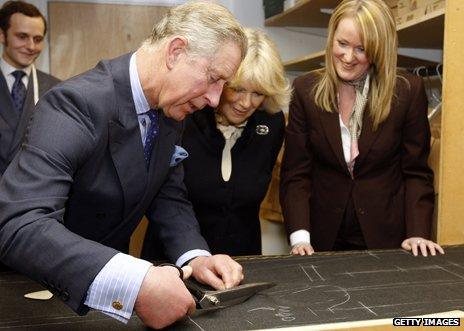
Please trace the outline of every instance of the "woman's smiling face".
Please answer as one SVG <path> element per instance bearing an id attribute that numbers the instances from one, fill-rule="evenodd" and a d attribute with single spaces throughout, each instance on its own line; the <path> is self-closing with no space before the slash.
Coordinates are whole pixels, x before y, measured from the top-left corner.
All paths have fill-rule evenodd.
<path id="1" fill-rule="evenodd" d="M 366 55 L 363 44 L 362 45 L 360 30 L 356 22 L 353 18 L 347 17 L 340 21 L 335 31 L 332 49 L 334 66 L 339 78 L 346 81 L 350 81 L 358 79 L 365 75 L 369 68 L 370 64 Z"/>

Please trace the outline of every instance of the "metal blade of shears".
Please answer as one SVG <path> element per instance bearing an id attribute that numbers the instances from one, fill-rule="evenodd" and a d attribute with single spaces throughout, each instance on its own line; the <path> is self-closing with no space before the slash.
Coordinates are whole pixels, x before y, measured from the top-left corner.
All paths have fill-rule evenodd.
<path id="1" fill-rule="evenodd" d="M 197 309 L 214 309 L 227 307 L 244 302 L 255 294 L 266 289 L 273 287 L 276 284 L 267 282 L 243 284 L 229 289 L 221 290 L 215 290 L 197 282 L 194 280 L 188 279 L 184 281 L 186 286 L 193 296 L 197 304 Z"/>

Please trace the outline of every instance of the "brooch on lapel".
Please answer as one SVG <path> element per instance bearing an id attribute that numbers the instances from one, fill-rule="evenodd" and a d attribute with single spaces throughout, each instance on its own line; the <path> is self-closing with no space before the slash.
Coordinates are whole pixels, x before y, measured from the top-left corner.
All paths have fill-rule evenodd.
<path id="1" fill-rule="evenodd" d="M 256 128 L 256 133 L 259 135 L 267 135 L 269 133 L 269 129 L 268 126 L 264 125 L 257 125 Z"/>

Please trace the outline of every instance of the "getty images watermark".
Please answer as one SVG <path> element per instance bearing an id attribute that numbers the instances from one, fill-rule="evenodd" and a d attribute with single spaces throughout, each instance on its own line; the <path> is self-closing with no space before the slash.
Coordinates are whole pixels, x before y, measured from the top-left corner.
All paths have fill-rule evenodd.
<path id="1" fill-rule="evenodd" d="M 460 326 L 460 318 L 434 318 L 424 317 L 422 318 L 393 318 L 393 326 L 449 326 Z"/>

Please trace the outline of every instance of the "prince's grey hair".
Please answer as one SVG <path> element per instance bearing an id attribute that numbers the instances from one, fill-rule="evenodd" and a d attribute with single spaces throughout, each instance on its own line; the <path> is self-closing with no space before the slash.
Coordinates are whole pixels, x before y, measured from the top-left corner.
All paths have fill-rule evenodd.
<path id="1" fill-rule="evenodd" d="M 153 46 L 158 45 L 170 37 L 177 36 L 182 36 L 188 40 L 187 50 L 191 56 L 196 57 L 210 56 L 217 52 L 219 48 L 228 42 L 234 43 L 240 48 L 243 60 L 246 53 L 247 47 L 247 39 L 241 26 L 228 9 L 218 4 L 205 1 L 194 1 L 177 6 L 170 9 L 162 20 L 154 26 L 151 36 L 144 43 L 145 46 Z"/>

